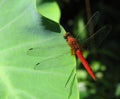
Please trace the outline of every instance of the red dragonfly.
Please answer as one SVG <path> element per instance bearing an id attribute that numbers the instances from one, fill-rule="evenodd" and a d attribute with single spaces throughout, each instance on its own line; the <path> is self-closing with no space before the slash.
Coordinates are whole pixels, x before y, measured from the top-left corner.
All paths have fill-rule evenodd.
<path id="1" fill-rule="evenodd" d="M 71 53 L 74 53 L 80 60 L 87 71 L 94 80 L 96 80 L 96 78 L 93 72 L 85 58 L 83 56 L 78 43 L 76 39 L 68 32 L 64 35 L 64 37 L 66 40 L 68 44 L 71 48 L 71 49 L 73 52 Z"/>
<path id="2" fill-rule="evenodd" d="M 86 59 L 83 57 L 80 46 L 79 47 L 79 43 L 80 41 L 78 39 L 80 35 L 78 33 L 75 38 L 68 32 L 64 35 L 64 37 L 66 40 L 72 51 L 72 55 L 73 54 L 77 56 L 77 58 L 79 58 L 81 62 L 91 77 L 95 80 L 96 80 L 96 77 L 89 65 Z M 87 45 L 91 42 L 89 41 L 97 37 L 97 39 L 95 40 L 99 41 L 99 44 L 96 45 L 99 45 L 100 44 L 102 40 L 106 37 L 111 30 L 111 27 L 108 25 L 109 26 L 105 25 L 96 32 L 89 37 L 84 43 Z M 45 52 L 46 48 L 46 45 L 45 47 L 41 48 L 43 47 L 34 48 L 30 48 L 27 52 L 29 55 L 40 56 L 44 54 L 45 57 L 45 54 L 47 58 L 48 50 L 47 48 L 47 52 Z M 96 12 L 89 20 L 86 26 L 85 25 L 85 30 L 88 29 L 86 30 L 90 31 L 88 27 L 89 27 L 90 24 L 92 24 L 94 28 L 96 26 L 96 22 L 97 23 L 100 16 L 100 13 L 98 12 Z M 35 69 L 37 70 L 42 68 L 40 67 L 44 64 L 45 65 L 47 60 L 44 60 L 40 62 L 35 65 Z M 56 47 L 52 46 L 56 51 L 58 49 L 56 48 L 57 46 Z M 54 62 L 55 60 L 57 58 L 54 58 Z M 58 53 L 60 53 L 59 51 Z M 61 56 L 60 54 L 59 56 Z M 87 42 L 89 43 L 86 43 Z M 42 50 L 44 51 L 41 51 Z"/>

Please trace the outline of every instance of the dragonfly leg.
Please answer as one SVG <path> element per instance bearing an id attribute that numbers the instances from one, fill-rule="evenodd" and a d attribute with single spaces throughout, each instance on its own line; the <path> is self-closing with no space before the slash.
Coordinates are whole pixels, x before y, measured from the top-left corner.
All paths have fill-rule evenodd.
<path id="1" fill-rule="evenodd" d="M 72 90 L 75 79 L 76 75 L 76 73 L 74 73 L 75 68 L 73 68 L 72 71 L 71 71 L 69 76 L 65 84 L 65 88 L 68 84 L 69 83 L 70 83 L 70 91 L 67 99 L 69 99 L 72 93 Z M 71 79 L 73 80 L 70 80 Z M 69 82 L 69 81 L 70 81 L 71 82 Z"/>

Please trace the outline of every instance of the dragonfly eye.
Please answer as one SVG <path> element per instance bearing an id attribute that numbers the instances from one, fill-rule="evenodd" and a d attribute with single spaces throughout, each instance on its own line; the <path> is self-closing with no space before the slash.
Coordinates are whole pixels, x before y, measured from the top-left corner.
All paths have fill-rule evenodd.
<path id="1" fill-rule="evenodd" d="M 70 36 L 70 33 L 68 32 L 64 35 L 64 39 L 65 39 L 69 38 L 67 37 Z"/>

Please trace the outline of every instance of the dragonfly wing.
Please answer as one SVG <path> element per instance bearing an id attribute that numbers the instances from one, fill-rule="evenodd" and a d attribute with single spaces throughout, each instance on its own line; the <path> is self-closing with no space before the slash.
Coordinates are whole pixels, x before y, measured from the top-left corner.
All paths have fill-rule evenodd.
<path id="1" fill-rule="evenodd" d="M 106 37 L 107 37 L 110 32 L 112 28 L 110 25 L 106 25 L 102 27 L 92 35 L 86 40 L 83 42 L 84 47 L 90 50 L 91 50 L 93 49 L 89 49 L 93 46 L 94 46 L 98 48 Z M 92 44 L 93 44 L 93 45 L 92 46 Z"/>
<path id="2" fill-rule="evenodd" d="M 46 42 L 39 43 L 39 47 L 37 47 L 38 45 L 38 42 L 36 47 L 36 45 L 32 46 L 27 51 L 27 55 L 31 56 L 35 56 L 34 57 L 32 57 L 36 59 L 36 57 L 38 61 L 35 62 L 34 67 L 35 70 L 50 70 L 48 71 L 52 70 L 52 71 L 56 69 L 56 71 L 60 71 L 61 70 L 65 72 L 66 69 L 64 68 L 67 68 L 67 70 L 71 67 L 68 67 L 73 65 L 68 63 L 71 61 L 73 61 L 73 60 L 73 58 L 71 58 L 70 48 L 69 47 L 64 39 L 61 41 L 60 42 L 59 38 L 56 38 L 51 40 L 53 40 L 53 42 L 49 41 L 44 41 Z M 72 59 L 72 60 L 68 61 L 65 60 L 69 60 L 67 59 Z M 60 69 L 61 68 L 63 69 Z"/>
<path id="3" fill-rule="evenodd" d="M 52 58 L 50 57 L 55 57 L 60 55 L 64 52 L 68 51 L 69 49 L 66 42 L 63 42 L 59 41 L 59 37 L 58 39 L 56 38 L 51 40 L 54 40 L 52 42 L 50 41 L 40 42 L 42 43 L 37 43 L 37 47 L 36 45 L 32 46 L 30 46 L 32 47 L 27 50 L 27 55 L 32 56 L 38 57 L 41 58 L 50 58 L 48 57 Z M 57 44 L 56 42 L 57 39 Z"/>
<path id="4" fill-rule="evenodd" d="M 89 28 L 91 24 L 93 28 L 95 27 L 98 22 L 98 21 L 100 17 L 100 13 L 98 11 L 93 14 L 93 15 L 88 21 L 85 27 L 85 29 L 87 29 L 90 33 L 91 29 Z"/>
<path id="5" fill-rule="evenodd" d="M 93 15 L 88 21 L 84 28 L 81 32 L 85 33 L 85 31 L 92 33 L 91 32 L 91 27 L 90 29 L 91 24 L 93 29 L 94 28 L 98 22 L 98 21 L 100 17 L 100 13 L 98 11 L 93 14 Z M 76 39 L 78 39 L 79 40 L 81 34 L 79 33 L 76 34 Z M 83 41 L 85 40 L 80 40 L 82 41 Z"/>
<path id="6" fill-rule="evenodd" d="M 68 67 L 73 65 L 68 64 L 70 63 L 65 60 L 67 60 L 69 56 L 72 56 L 71 55 L 67 53 L 67 56 L 66 54 L 57 56 L 58 57 L 50 58 L 49 58 L 37 63 L 34 67 L 35 70 L 45 71 L 49 70 L 47 71 L 55 71 L 59 72 L 63 71 L 64 73 L 64 69 L 65 71 L 67 67 L 68 69 L 71 67 Z M 73 59 L 71 58 L 72 60 L 70 61 L 73 61 Z"/>

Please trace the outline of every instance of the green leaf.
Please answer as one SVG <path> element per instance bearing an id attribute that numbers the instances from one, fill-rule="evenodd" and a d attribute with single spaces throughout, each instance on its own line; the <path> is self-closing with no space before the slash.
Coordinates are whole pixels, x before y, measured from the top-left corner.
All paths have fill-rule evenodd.
<path id="1" fill-rule="evenodd" d="M 35 0 L 1 0 L 0 3 L 0 43 L 1 41 L 0 48 L 0 98 L 3 99 L 67 99 L 70 95 L 70 99 L 78 99 L 78 94 L 77 83 L 76 78 L 74 81 L 73 78 L 75 71 L 74 72 L 66 86 L 65 85 L 68 78 L 71 72 L 75 66 L 75 59 L 70 55 L 69 50 L 69 48 L 63 38 L 63 34 L 65 33 L 64 29 L 58 24 L 40 15 L 36 9 L 36 7 Z M 46 44 L 46 46 L 45 50 L 39 49 L 38 53 L 42 53 L 41 54 L 35 55 L 29 55 L 28 52 L 30 48 L 41 48 L 41 46 L 45 46 Z M 45 63 L 44 66 L 49 64 L 50 67 L 39 70 L 34 69 L 35 65 L 40 62 Z M 45 52 L 52 56 L 46 56 L 42 55 Z M 59 47 L 57 51 L 53 48 L 51 48 L 55 46 Z M 62 49 L 62 44 L 67 46 L 63 48 Z M 53 61 L 55 59 L 59 58 L 58 59 L 57 61 Z M 62 53 L 58 54 L 59 50 Z M 54 65 L 55 68 L 51 67 Z M 51 45 L 50 49 L 49 45 Z M 64 53 L 68 52 L 67 54 Z"/>
<path id="2" fill-rule="evenodd" d="M 60 19 L 60 14 L 61 16 L 60 11 L 60 10 L 58 6 L 58 5 L 55 0 L 47 0 L 49 1 L 45 0 L 41 0 L 43 1 L 39 0 L 40 4 L 39 2 L 38 4 L 38 8 L 37 6 L 39 12 L 41 12 L 39 13 L 46 17 L 50 19 L 55 21 L 55 22 L 59 23 Z M 40 1 L 41 1 L 42 2 L 40 2 Z"/>
<path id="3" fill-rule="evenodd" d="M 117 84 L 115 95 L 118 96 L 120 96 L 120 84 Z"/>

